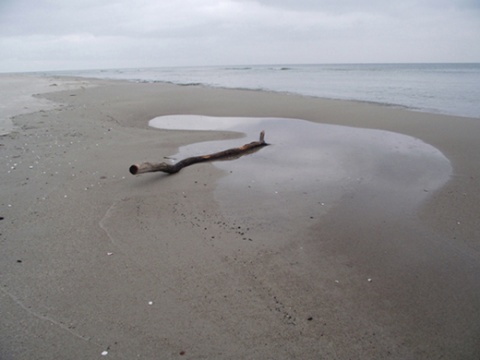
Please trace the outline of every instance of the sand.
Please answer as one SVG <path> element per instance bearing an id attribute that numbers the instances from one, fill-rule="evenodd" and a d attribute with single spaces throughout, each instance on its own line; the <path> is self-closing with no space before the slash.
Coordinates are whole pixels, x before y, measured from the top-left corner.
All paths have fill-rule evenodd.
<path id="1" fill-rule="evenodd" d="M 480 355 L 480 225 L 479 220 L 480 120 L 431 114 L 370 104 L 329 100 L 265 92 L 85 79 L 1 75 L 0 91 L 6 94 L 14 82 L 23 93 L 43 93 L 34 98 L 24 97 L 21 104 L 9 101 L 10 133 L 0 137 L 1 180 L 0 219 L 0 359 L 83 359 L 87 358 L 142 359 L 188 358 L 193 359 L 478 359 Z M 129 165 L 142 161 L 161 161 L 195 152 L 255 140 L 256 126 L 246 135 L 233 131 L 185 131 L 149 129 L 148 121 L 158 116 L 177 114 L 271 118 L 272 123 L 262 123 L 272 145 L 242 159 L 190 166 L 174 176 L 155 173 L 132 176 L 128 172 Z M 319 144 L 307 136 L 314 128 L 321 133 Z M 275 118 L 307 119 L 286 121 L 283 128 Z M 46 107 L 33 107 L 38 100 Z"/>

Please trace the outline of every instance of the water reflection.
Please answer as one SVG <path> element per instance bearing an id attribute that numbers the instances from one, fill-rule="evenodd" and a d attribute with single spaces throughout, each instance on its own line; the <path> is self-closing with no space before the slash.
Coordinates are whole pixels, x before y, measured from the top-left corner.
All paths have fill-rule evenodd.
<path id="1" fill-rule="evenodd" d="M 318 218 L 347 195 L 362 192 L 366 200 L 365 208 L 390 212 L 407 211 L 418 204 L 447 181 L 451 172 L 450 162 L 439 150 L 415 138 L 390 132 L 314 123 L 295 119 L 263 118 L 223 118 L 181 115 L 156 118 L 150 122 L 151 126 L 167 129 L 210 130 L 234 131 L 246 134 L 246 139 L 240 139 L 199 143 L 183 146 L 175 157 L 179 159 L 191 156 L 211 153 L 238 146 L 257 139 L 260 131 L 264 129 L 266 133 L 266 141 L 273 144 L 250 155 L 231 161 L 214 162 L 215 166 L 225 170 L 227 176 L 220 179 L 215 196 L 225 213 L 233 216 L 250 217 L 255 207 L 255 217 L 261 216 L 260 220 L 273 226 L 286 226 L 290 220 L 301 216 L 305 219 Z"/>

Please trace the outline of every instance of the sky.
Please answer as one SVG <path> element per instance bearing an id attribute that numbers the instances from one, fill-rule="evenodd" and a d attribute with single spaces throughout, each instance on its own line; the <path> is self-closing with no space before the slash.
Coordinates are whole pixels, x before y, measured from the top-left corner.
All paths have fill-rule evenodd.
<path id="1" fill-rule="evenodd" d="M 480 0 L 208 0 L 0 0 L 0 72 L 179 66 L 266 64 L 443 62 L 480 62 Z"/>

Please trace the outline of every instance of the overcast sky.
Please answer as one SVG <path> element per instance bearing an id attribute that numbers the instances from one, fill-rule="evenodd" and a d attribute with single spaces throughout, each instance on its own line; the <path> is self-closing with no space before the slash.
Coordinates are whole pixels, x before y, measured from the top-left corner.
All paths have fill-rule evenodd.
<path id="1" fill-rule="evenodd" d="M 208 0 L 0 0 L 0 72 L 48 70 L 141 67 L 187 65 L 230 65 L 253 64 L 420 62 L 480 62 L 480 0 Z"/>

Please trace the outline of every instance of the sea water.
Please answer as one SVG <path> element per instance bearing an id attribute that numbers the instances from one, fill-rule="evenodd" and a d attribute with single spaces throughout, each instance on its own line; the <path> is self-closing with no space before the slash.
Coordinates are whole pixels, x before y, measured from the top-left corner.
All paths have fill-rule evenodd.
<path id="1" fill-rule="evenodd" d="M 117 79 L 124 79 L 143 82 L 167 82 L 184 85 L 202 85 L 218 87 L 275 91 L 325 98 L 360 101 L 407 108 L 426 112 L 480 118 L 480 63 L 468 64 L 457 64 L 391 64 L 285 65 L 214 66 L 202 67 L 169 67 L 126 69 L 111 69 L 59 72 L 55 74 Z"/>

